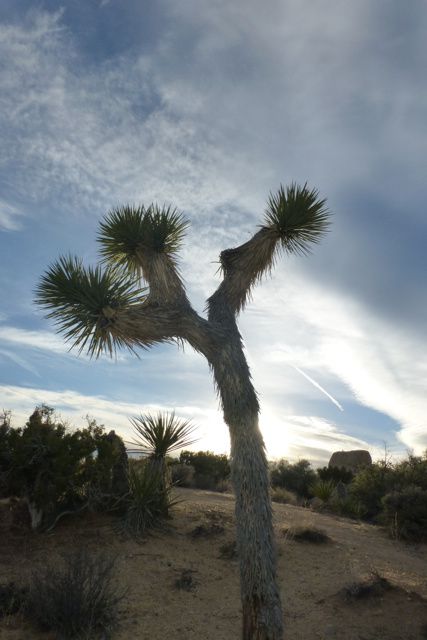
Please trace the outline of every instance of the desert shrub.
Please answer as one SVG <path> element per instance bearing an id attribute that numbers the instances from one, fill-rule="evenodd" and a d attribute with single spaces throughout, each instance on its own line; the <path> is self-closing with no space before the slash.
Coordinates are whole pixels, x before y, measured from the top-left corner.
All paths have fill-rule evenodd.
<path id="1" fill-rule="evenodd" d="M 208 451 L 201 451 L 197 452 L 187 451 L 182 451 L 179 460 L 181 464 L 192 466 L 194 470 L 193 485 L 198 488 L 215 491 L 224 486 L 224 482 L 230 477 L 230 462 L 226 455 L 218 455 Z"/>
<path id="2" fill-rule="evenodd" d="M 422 456 L 416 456 L 410 455 L 404 460 L 394 465 L 394 487 L 397 491 L 410 486 L 417 486 L 424 490 L 427 490 L 427 452 Z"/>
<path id="3" fill-rule="evenodd" d="M 193 577 L 194 570 L 190 569 L 183 569 L 181 572 L 180 577 L 176 579 L 174 585 L 176 589 L 187 591 L 194 591 L 197 585 L 197 583 Z"/>
<path id="4" fill-rule="evenodd" d="M 362 519 L 367 518 L 367 513 L 365 508 L 362 503 L 358 501 L 355 497 L 350 494 L 344 498 L 341 498 L 334 494 L 329 501 L 327 506 L 328 510 L 340 516 L 356 519 Z"/>
<path id="5" fill-rule="evenodd" d="M 288 538 L 297 542 L 306 542 L 316 544 L 322 544 L 329 543 L 331 540 L 327 534 L 323 531 L 315 527 L 296 527 L 292 528 L 285 528 L 282 533 Z"/>
<path id="6" fill-rule="evenodd" d="M 12 615 L 16 613 L 22 609 L 26 601 L 28 590 L 27 588 L 18 586 L 13 582 L 9 582 L 5 584 L 0 584 L 0 619 L 5 616 Z"/>
<path id="7" fill-rule="evenodd" d="M 333 495 L 335 488 L 335 483 L 331 480 L 318 480 L 315 484 L 311 486 L 310 491 L 313 496 L 318 498 L 325 502 L 329 501 Z"/>
<path id="8" fill-rule="evenodd" d="M 350 486 L 350 494 L 356 502 L 358 502 L 366 518 L 374 518 L 378 516 L 382 509 L 382 498 L 389 492 L 393 490 L 395 479 L 393 467 L 382 462 L 378 462 L 366 467 L 356 474 Z"/>
<path id="9" fill-rule="evenodd" d="M 8 491 L 25 499 L 28 505 L 34 529 L 49 526 L 56 521 L 58 513 L 81 509 L 82 505 L 94 504 L 100 501 L 105 505 L 105 496 L 110 494 L 115 483 L 116 463 L 115 443 L 122 440 L 112 432 L 108 435 L 104 434 L 102 426 L 98 426 L 94 421 L 90 422 L 87 428 L 72 431 L 62 422 L 55 419 L 53 408 L 43 405 L 37 407 L 23 428 L 2 430 L 3 436 L 8 438 L 8 454 L 10 461 L 8 476 Z"/>
<path id="10" fill-rule="evenodd" d="M 288 504 L 297 505 L 298 500 L 296 495 L 290 491 L 281 487 L 276 487 L 271 489 L 271 501 L 283 504 Z"/>
<path id="11" fill-rule="evenodd" d="M 118 623 L 118 605 L 125 595 L 119 592 L 114 582 L 113 575 L 115 561 L 104 554 L 99 553 L 92 555 L 83 549 L 64 555 L 62 563 L 41 568 L 35 571 L 32 576 L 26 609 L 29 618 L 43 630 L 53 631 L 57 637 L 65 639 L 78 638 L 95 638 L 102 634 L 106 638 Z"/>
<path id="12" fill-rule="evenodd" d="M 341 481 L 345 484 L 349 484 L 355 475 L 350 471 L 342 467 L 329 466 L 325 466 L 325 467 L 317 469 L 317 474 L 321 481 L 331 481 L 335 484 Z"/>
<path id="13" fill-rule="evenodd" d="M 383 506 L 382 518 L 393 536 L 400 539 L 420 541 L 427 540 L 427 491 L 417 486 L 409 486 L 399 491 L 394 491 L 386 495 L 382 500 Z"/>
<path id="14" fill-rule="evenodd" d="M 346 586 L 341 590 L 341 594 L 349 603 L 357 600 L 368 599 L 374 597 L 382 597 L 386 591 L 390 591 L 393 587 L 387 579 L 382 577 L 376 572 L 372 572 L 370 576 L 362 580 L 352 582 Z"/>
<path id="15" fill-rule="evenodd" d="M 226 560 L 237 560 L 238 556 L 237 548 L 237 544 L 235 540 L 227 543 L 221 546 L 219 550 L 220 552 L 220 558 Z"/>
<path id="16" fill-rule="evenodd" d="M 124 532 L 136 538 L 143 536 L 151 529 L 161 525 L 169 515 L 170 510 L 176 502 L 172 499 L 170 487 L 164 487 L 161 473 L 148 459 L 144 461 L 139 461 L 138 465 L 131 465 L 129 469 L 129 493 L 124 502 L 124 513 L 121 518 L 119 528 Z"/>
<path id="17" fill-rule="evenodd" d="M 193 481 L 195 470 L 193 466 L 188 464 L 183 464 L 178 461 L 170 463 L 171 478 L 172 484 L 183 487 L 189 487 L 193 486 Z"/>
<path id="18" fill-rule="evenodd" d="M 296 493 L 299 497 L 308 498 L 311 496 L 311 486 L 315 484 L 317 478 L 316 473 L 312 468 L 309 461 L 302 459 L 295 463 L 289 463 L 285 458 L 271 464 L 270 474 L 272 487 L 281 487 Z"/>
<path id="19" fill-rule="evenodd" d="M 225 531 L 225 527 L 219 524 L 215 523 L 210 523 L 208 524 L 202 524 L 197 526 L 191 531 L 190 535 L 194 538 L 201 538 L 212 537 L 223 534 Z"/>
<path id="20" fill-rule="evenodd" d="M 231 478 L 226 478 L 228 479 L 222 479 L 217 482 L 214 490 L 217 492 L 221 493 L 230 492 L 232 491 L 232 487 Z"/>

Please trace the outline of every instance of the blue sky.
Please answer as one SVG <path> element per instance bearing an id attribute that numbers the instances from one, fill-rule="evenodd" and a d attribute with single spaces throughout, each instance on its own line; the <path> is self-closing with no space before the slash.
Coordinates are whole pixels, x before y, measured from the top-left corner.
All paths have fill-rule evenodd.
<path id="1" fill-rule="evenodd" d="M 219 251 L 247 241 L 261 221 L 269 192 L 294 180 L 318 188 L 334 215 L 332 231 L 309 257 L 283 257 L 271 277 L 258 286 L 239 323 L 262 408 L 261 425 L 270 457 L 309 458 L 316 464 L 326 462 L 335 449 L 368 448 L 375 457 L 382 456 L 385 441 L 392 455 L 427 449 L 426 275 L 427 271 L 425 188 L 427 147 L 426 14 L 424 2 L 377 1 L 280 1 L 160 0 L 144 3 L 128 0 L 74 0 L 69 2 L 5 0 L 0 4 L 0 289 L 0 407 L 13 410 L 15 424 L 20 425 L 36 404 L 49 403 L 75 426 L 81 426 L 87 413 L 128 438 L 131 432 L 127 418 L 148 410 L 171 409 L 199 425 L 199 448 L 228 451 L 228 438 L 206 362 L 189 348 L 182 352 L 172 346 L 158 346 L 136 358 L 123 351 L 116 360 L 91 361 L 70 351 L 33 303 L 34 289 L 45 268 L 61 254 L 77 253 L 90 265 L 98 260 L 96 237 L 99 220 L 114 206 L 125 203 L 173 203 L 192 223 L 181 253 L 181 267 L 193 305 L 202 314 L 205 300 L 219 284 L 217 265 Z"/>

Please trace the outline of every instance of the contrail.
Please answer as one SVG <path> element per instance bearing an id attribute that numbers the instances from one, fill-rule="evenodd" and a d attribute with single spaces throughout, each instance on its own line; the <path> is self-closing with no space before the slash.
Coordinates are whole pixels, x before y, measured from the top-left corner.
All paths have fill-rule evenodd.
<path id="1" fill-rule="evenodd" d="M 289 363 L 293 368 L 303 376 L 314 386 L 327 396 L 338 408 L 340 411 L 344 411 L 344 410 L 341 404 L 330 394 L 318 383 L 307 374 L 298 367 L 290 363 Z"/>

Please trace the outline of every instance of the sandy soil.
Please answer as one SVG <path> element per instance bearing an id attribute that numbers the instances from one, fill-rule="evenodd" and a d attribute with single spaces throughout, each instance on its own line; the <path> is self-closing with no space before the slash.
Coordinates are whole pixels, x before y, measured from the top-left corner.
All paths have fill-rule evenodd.
<path id="1" fill-rule="evenodd" d="M 31 535 L 19 529 L 9 530 L 5 517 L 0 528 L 0 583 L 11 579 L 23 583 L 36 563 L 55 559 L 65 548 L 84 545 L 91 549 L 108 549 L 116 555 L 120 582 L 128 588 L 128 594 L 121 607 L 121 627 L 114 637 L 118 640 L 136 639 L 141 640 L 237 640 L 240 636 L 240 608 L 238 564 L 236 560 L 222 558 L 220 548 L 234 541 L 234 502 L 232 496 L 192 490 L 180 490 L 183 500 L 176 508 L 168 530 L 151 536 L 141 544 L 123 539 L 113 532 L 111 518 L 97 515 L 64 519 L 50 535 Z M 389 539 L 379 528 L 293 506 L 275 504 L 274 512 L 279 558 L 279 578 L 283 598 L 287 640 L 420 640 L 427 637 L 427 545 L 407 545 Z M 341 592 L 353 582 L 365 579 L 375 571 L 395 587 L 377 595 L 349 602 Z M 0 620 L 0 640 L 51 640 L 54 636 L 36 633 L 18 615 Z M 321 528 L 331 539 L 330 543 L 321 545 L 297 542 L 283 529 L 297 526 Z M 185 571 L 183 584 L 192 587 L 188 590 L 175 586 Z"/>

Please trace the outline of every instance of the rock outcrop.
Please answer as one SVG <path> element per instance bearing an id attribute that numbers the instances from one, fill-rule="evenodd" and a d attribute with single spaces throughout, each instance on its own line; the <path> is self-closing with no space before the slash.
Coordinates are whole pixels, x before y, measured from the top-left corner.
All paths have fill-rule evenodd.
<path id="1" fill-rule="evenodd" d="M 334 452 L 330 458 L 328 466 L 342 468 L 355 474 L 360 468 L 372 465 L 372 459 L 370 453 L 366 450 L 352 450 L 350 451 L 340 451 Z"/>

